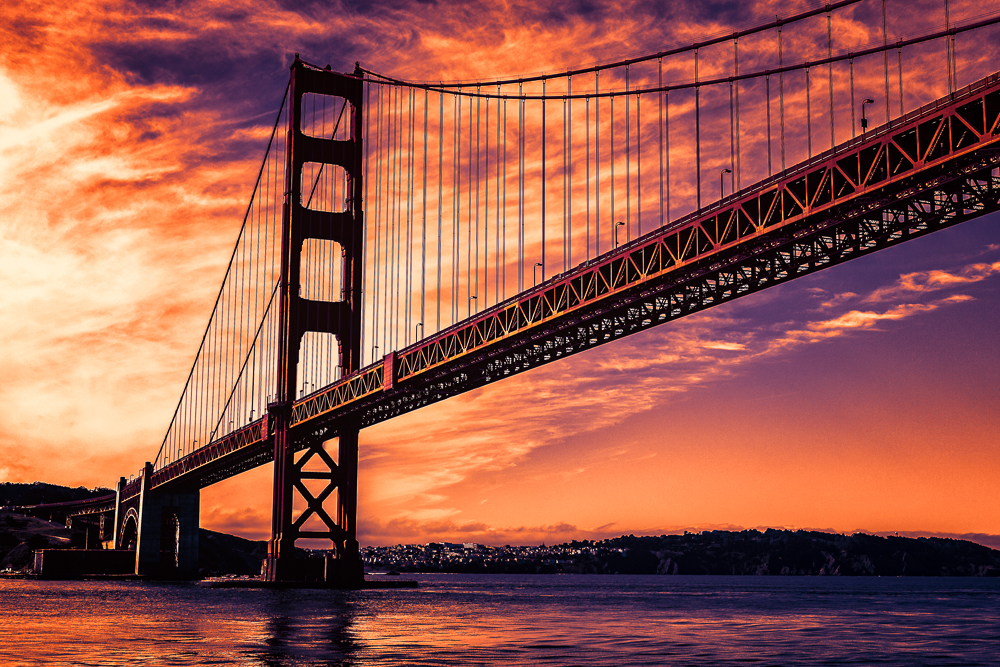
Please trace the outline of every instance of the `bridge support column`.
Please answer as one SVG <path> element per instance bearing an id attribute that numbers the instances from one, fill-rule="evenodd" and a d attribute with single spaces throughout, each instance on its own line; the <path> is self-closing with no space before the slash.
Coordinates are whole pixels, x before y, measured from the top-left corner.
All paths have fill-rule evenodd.
<path id="1" fill-rule="evenodd" d="M 299 388 L 298 365 L 303 337 L 309 332 L 335 335 L 342 376 L 360 370 L 364 243 L 363 188 L 363 74 L 358 67 L 351 75 L 313 68 L 296 57 L 292 65 L 288 101 L 289 119 L 282 234 L 276 401 L 268 409 L 269 431 L 274 439 L 274 485 L 271 541 L 263 573 L 268 581 L 324 581 L 333 586 L 352 587 L 364 584 L 356 532 L 358 428 L 354 423 L 339 423 L 315 432 L 295 431 L 292 406 Z M 301 293 L 303 247 L 307 240 L 333 242 L 341 247 L 341 300 L 320 300 Z M 345 209 L 330 211 L 311 207 L 312 196 L 303 202 L 303 167 L 308 162 L 342 169 L 346 177 Z M 349 127 L 350 139 L 316 137 L 303 133 L 302 116 L 303 97 L 306 93 L 342 99 L 344 124 Z M 295 543 L 298 538 L 330 540 L 332 555 L 324 560 L 296 558 Z M 325 447 L 335 432 L 339 440 L 339 456 L 335 459 Z M 293 499 L 296 493 L 307 508 L 293 521 Z M 336 516 L 331 508 L 336 498 Z M 323 506 L 329 500 L 331 512 Z M 316 184 L 307 184 L 311 193 Z"/>
<path id="2" fill-rule="evenodd" d="M 167 579 L 194 579 L 198 577 L 198 564 L 200 497 L 200 490 L 163 492 L 150 489 L 149 481 L 153 472 L 151 463 L 147 462 L 143 471 L 138 516 L 138 533 L 136 547 L 136 574 Z"/>
<path id="3" fill-rule="evenodd" d="M 289 445 L 288 433 L 275 435 L 275 476 L 272 521 L 272 535 L 264 568 L 265 579 L 274 582 L 324 582 L 334 587 L 349 588 L 359 587 L 365 582 L 356 528 L 357 497 L 358 429 L 352 426 L 339 428 L 337 460 L 333 460 L 325 441 L 312 442 L 298 455 Z M 332 545 L 331 553 L 323 559 L 303 557 L 295 553 L 295 541 L 300 538 L 329 540 Z M 293 508 L 295 494 L 307 505 L 296 518 Z M 336 515 L 332 517 L 323 504 L 336 497 Z M 309 488 L 305 483 L 310 480 L 321 482 L 321 487 Z"/>

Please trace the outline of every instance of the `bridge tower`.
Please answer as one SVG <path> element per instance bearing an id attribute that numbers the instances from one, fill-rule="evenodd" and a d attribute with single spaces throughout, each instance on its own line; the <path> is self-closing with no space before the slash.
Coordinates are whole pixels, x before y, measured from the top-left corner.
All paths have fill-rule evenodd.
<path id="1" fill-rule="evenodd" d="M 332 585 L 349 587 L 363 583 L 363 570 L 356 533 L 358 426 L 346 420 L 329 431 L 321 433 L 299 433 L 290 428 L 291 406 L 296 395 L 300 346 L 306 332 L 328 333 L 336 337 L 342 376 L 360 369 L 364 230 L 362 203 L 362 159 L 363 79 L 359 68 L 351 75 L 310 67 L 296 56 L 291 68 L 282 233 L 282 247 L 279 298 L 278 382 L 275 401 L 268 406 L 267 422 L 274 448 L 272 531 L 264 573 L 268 581 L 323 580 Z M 343 256 L 342 293 L 341 301 L 311 300 L 300 295 L 303 245 L 308 238 L 338 243 Z M 305 163 L 318 163 L 321 167 L 342 168 L 348 181 L 344 211 L 318 211 L 303 205 L 302 178 Z M 350 123 L 350 140 L 311 136 L 302 131 L 303 96 L 308 93 L 342 98 L 346 107 L 343 120 Z M 300 538 L 330 539 L 336 554 L 321 564 L 295 560 L 295 541 Z M 306 509 L 297 517 L 293 517 L 293 501 L 296 493 L 305 501 Z M 336 433 L 339 444 L 336 460 L 326 449 L 326 441 Z M 305 485 L 305 480 L 325 481 L 325 488 L 316 495 Z M 322 522 L 322 530 L 308 530 L 305 524 L 309 520 Z M 318 463 L 322 470 L 304 469 L 308 462 L 312 468 Z"/>

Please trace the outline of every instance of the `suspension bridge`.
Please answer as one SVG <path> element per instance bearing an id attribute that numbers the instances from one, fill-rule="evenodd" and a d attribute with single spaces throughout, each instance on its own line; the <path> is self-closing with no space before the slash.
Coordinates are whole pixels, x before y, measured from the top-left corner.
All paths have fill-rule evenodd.
<path id="1" fill-rule="evenodd" d="M 959 63 L 955 40 L 976 44 L 1000 18 L 987 16 L 953 25 L 944 2 L 941 30 L 889 39 L 883 1 L 880 39 L 848 48 L 834 42 L 833 26 L 861 0 L 846 0 L 644 57 L 527 77 L 443 83 L 406 81 L 358 67 L 345 74 L 295 57 L 258 178 L 207 327 L 159 450 L 137 475 L 120 479 L 114 496 L 33 508 L 37 513 L 101 517 L 101 529 L 117 550 L 133 550 L 135 574 L 190 577 L 197 571 L 199 489 L 273 461 L 272 535 L 263 576 L 273 582 L 314 580 L 347 587 L 364 583 L 356 530 L 359 432 L 365 427 L 616 339 L 1000 209 L 1000 77 L 987 62 Z M 303 539 L 327 541 L 330 557 L 306 560 L 296 556 L 295 543 Z M 788 63 L 789 42 L 810 44 L 811 52 Z"/>

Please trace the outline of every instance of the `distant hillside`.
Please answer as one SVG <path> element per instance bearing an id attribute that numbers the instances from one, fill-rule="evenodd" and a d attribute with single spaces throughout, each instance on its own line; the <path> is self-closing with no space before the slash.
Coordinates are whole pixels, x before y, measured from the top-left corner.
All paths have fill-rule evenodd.
<path id="1" fill-rule="evenodd" d="M 363 555 L 371 567 L 413 572 L 554 573 L 698 575 L 849 575 L 878 576 L 1000 576 L 1000 551 L 960 539 L 883 537 L 859 533 L 852 535 L 769 529 L 765 531 L 713 531 L 657 536 L 626 536 L 598 541 L 577 541 L 546 547 L 490 547 L 482 545 L 438 544 L 364 548 Z"/>
<path id="2" fill-rule="evenodd" d="M 0 571 L 8 569 L 18 571 L 32 568 L 34 561 L 33 552 L 38 549 L 83 548 L 86 538 L 86 533 L 79 530 L 66 529 L 63 525 L 6 511 L 0 510 Z"/>
<path id="3" fill-rule="evenodd" d="M 102 488 L 88 489 L 84 487 L 73 488 L 38 482 L 28 484 L 3 482 L 0 486 L 0 507 L 11 506 L 21 506 L 82 500 L 115 493 L 115 489 Z"/>
<path id="4" fill-rule="evenodd" d="M 603 541 L 600 546 L 616 550 L 597 560 L 602 571 L 675 574 L 840 575 L 899 576 L 1000 576 L 1000 551 L 967 541 L 942 538 L 883 537 L 859 533 L 852 535 L 832 534 L 814 531 L 769 530 L 762 533 L 758 531 L 707 531 L 702 533 L 654 537 L 625 536 Z"/>
<path id="5" fill-rule="evenodd" d="M 226 574 L 241 575 L 260 575 L 262 563 L 267 554 L 267 541 L 254 541 L 201 528 L 199 538 L 199 567 L 204 576 L 218 576 Z"/>
<path id="6" fill-rule="evenodd" d="M 733 575 L 994 576 L 1000 576 L 1000 551 L 964 540 L 936 538 L 881 537 L 859 533 L 852 535 L 769 529 L 765 531 L 713 531 L 657 536 L 626 536 L 598 541 L 584 540 L 550 546 L 492 546 L 443 543 L 363 548 L 362 555 L 369 568 L 413 572 L 497 573 L 526 574 L 535 573 Z"/>

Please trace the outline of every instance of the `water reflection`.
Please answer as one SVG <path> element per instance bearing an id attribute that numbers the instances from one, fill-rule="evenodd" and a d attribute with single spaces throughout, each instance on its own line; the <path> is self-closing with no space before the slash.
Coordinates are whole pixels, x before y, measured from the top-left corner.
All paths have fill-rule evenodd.
<path id="1" fill-rule="evenodd" d="M 190 584 L 0 581 L 0 606 L 5 624 L 0 650 L 0 664 L 236 664 L 240 665 L 553 664 L 563 665 L 739 664 L 757 660 L 767 664 L 993 664 L 1000 639 L 1000 581 L 961 579 L 834 579 L 730 577 L 481 576 L 425 575 L 417 590 L 358 591 L 201 589 Z"/>
<path id="2" fill-rule="evenodd" d="M 261 619 L 262 629 L 261 637 L 256 642 L 248 642 L 242 656 L 241 664 L 280 665 L 320 664 L 327 665 L 356 665 L 360 648 L 354 628 L 357 605 L 351 593 L 338 591 L 287 590 L 283 591 L 255 591 L 261 594 L 257 604 L 257 616 Z"/>

